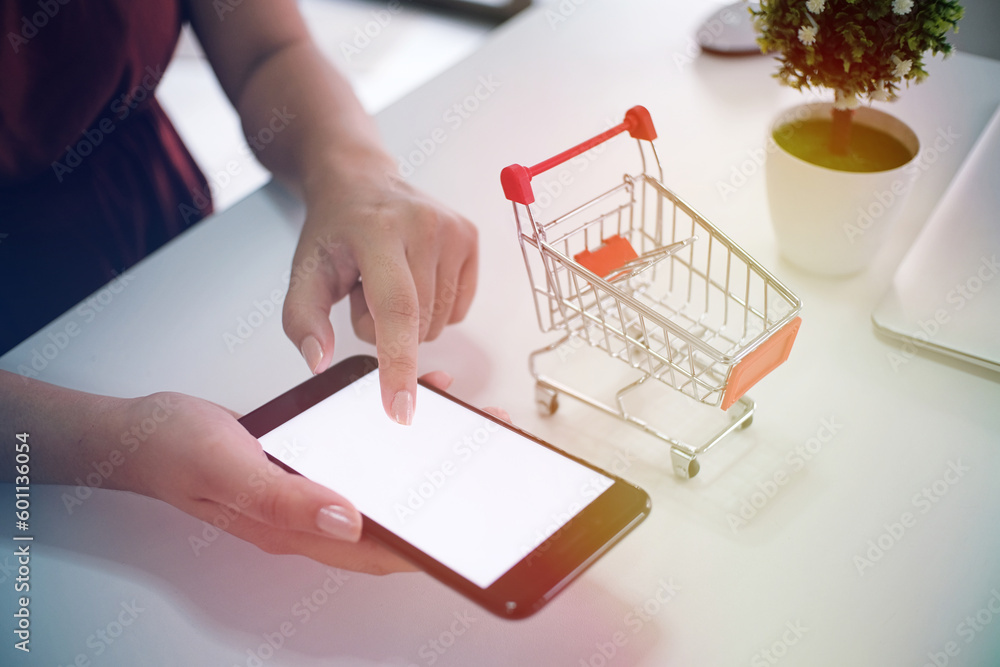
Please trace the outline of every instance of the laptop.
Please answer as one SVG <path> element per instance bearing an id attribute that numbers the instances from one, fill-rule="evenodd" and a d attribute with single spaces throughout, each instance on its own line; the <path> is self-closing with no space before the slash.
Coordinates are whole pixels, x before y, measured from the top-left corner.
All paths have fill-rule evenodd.
<path id="1" fill-rule="evenodd" d="M 897 363 L 905 363 L 915 352 L 915 346 L 947 355 L 1000 372 L 1000 112 L 998 108 L 896 272 L 892 285 L 872 314 L 873 325 L 879 333 L 904 342 Z"/>

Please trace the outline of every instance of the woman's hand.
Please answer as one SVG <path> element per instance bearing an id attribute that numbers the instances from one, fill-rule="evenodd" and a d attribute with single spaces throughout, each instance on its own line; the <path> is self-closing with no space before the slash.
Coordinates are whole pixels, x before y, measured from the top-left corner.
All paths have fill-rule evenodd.
<path id="1" fill-rule="evenodd" d="M 361 338 L 375 343 L 380 364 L 383 406 L 388 416 L 407 424 L 414 410 L 418 342 L 435 338 L 445 324 L 464 318 L 475 289 L 477 266 L 476 231 L 470 222 L 410 187 L 398 177 L 396 163 L 382 148 L 377 127 L 355 96 L 348 81 L 327 63 L 311 38 L 294 0 L 245 3 L 220 22 L 215 1 L 193 0 L 189 4 L 192 24 L 224 89 L 238 111 L 247 137 L 256 137 L 266 130 L 269 142 L 251 142 L 260 161 L 277 176 L 302 194 L 307 206 L 307 217 L 293 261 L 293 272 L 283 314 L 284 329 L 315 374 L 328 367 L 334 350 L 334 333 L 329 322 L 330 306 L 349 294 L 354 328 Z M 273 125 L 277 109 L 287 120 L 278 129 Z"/>
<path id="2" fill-rule="evenodd" d="M 237 421 L 237 415 L 213 403 L 183 394 L 165 392 L 131 400 L 83 393 L 0 371 L 0 430 L 31 433 L 33 443 L 45 443 L 31 450 L 31 480 L 38 483 L 74 484 L 101 462 L 112 465 L 103 487 L 130 491 L 159 499 L 261 548 L 268 553 L 304 555 L 327 565 L 361 572 L 381 574 L 415 569 L 409 562 L 361 534 L 361 516 L 348 499 L 303 477 L 288 472 L 268 460 L 258 441 Z M 0 441 L 0 470 L 5 480 L 14 474 L 14 438 Z M 425 374 L 424 381 L 445 390 L 453 380 L 444 372 Z M 495 415 L 510 421 L 503 410 L 487 409 Z"/>
<path id="3" fill-rule="evenodd" d="M 125 402 L 124 425 L 156 424 L 155 430 L 139 443 L 131 453 L 126 452 L 120 479 L 109 478 L 110 485 L 157 498 L 273 554 L 300 554 L 334 567 L 375 574 L 415 569 L 408 562 L 361 534 L 362 517 L 343 496 L 301 476 L 289 473 L 267 459 L 258 441 L 245 430 L 233 413 L 208 401 L 177 393 L 159 393 Z"/>
<path id="4" fill-rule="evenodd" d="M 394 167 L 383 155 L 377 154 L 349 159 L 347 166 L 310 181 L 305 193 L 308 214 L 294 258 L 290 285 L 283 312 L 284 329 L 315 374 L 327 368 L 334 352 L 334 333 L 328 317 L 332 304 L 349 295 L 354 329 L 360 338 L 376 344 L 380 370 L 383 406 L 389 416 L 399 423 L 409 424 L 414 410 L 418 343 L 436 338 L 445 325 L 464 318 L 475 290 L 478 260 L 476 227 L 391 174 Z"/>
<path id="5" fill-rule="evenodd" d="M 126 424 L 157 424 L 156 428 L 126 456 L 120 480 L 110 479 L 112 485 L 163 500 L 272 554 L 300 554 L 331 566 L 375 575 L 416 569 L 406 560 L 361 533 L 362 517 L 348 499 L 325 487 L 296 474 L 289 473 L 267 459 L 258 441 L 245 430 L 232 412 L 207 401 L 178 393 L 160 393 L 127 402 Z M 453 379 L 445 373 L 436 372 L 424 376 L 425 381 L 445 390 Z M 509 421 L 507 413 L 492 407 L 489 412 Z"/>

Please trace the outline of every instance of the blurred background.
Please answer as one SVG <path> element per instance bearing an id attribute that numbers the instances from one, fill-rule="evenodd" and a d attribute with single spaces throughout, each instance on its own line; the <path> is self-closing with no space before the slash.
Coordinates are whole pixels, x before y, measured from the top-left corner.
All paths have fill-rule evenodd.
<path id="1" fill-rule="evenodd" d="M 475 51 L 500 24 L 500 20 L 439 8 L 436 3 L 401 0 L 391 6 L 399 11 L 389 12 L 389 0 L 300 0 L 299 4 L 319 48 L 351 81 L 362 103 L 369 112 L 375 114 Z M 190 29 L 185 29 L 177 52 L 158 89 L 158 97 L 211 184 L 216 211 L 223 210 L 264 184 L 269 178 L 268 172 L 256 162 L 245 143 L 237 116 L 219 86 Z M 965 14 L 958 33 L 951 40 L 958 50 L 1000 60 L 1000 3 L 996 0 L 964 0 Z M 574 0 L 533 0 L 535 12 Z M 730 3 L 704 0 L 706 19 L 713 11 Z M 612 0 L 587 0 L 591 2 L 607 2 Z"/>

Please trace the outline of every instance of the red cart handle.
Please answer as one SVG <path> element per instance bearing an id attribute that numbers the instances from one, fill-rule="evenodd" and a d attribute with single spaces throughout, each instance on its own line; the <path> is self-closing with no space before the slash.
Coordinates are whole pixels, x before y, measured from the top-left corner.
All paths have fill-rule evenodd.
<path id="1" fill-rule="evenodd" d="M 528 206 L 535 201 L 531 183 L 532 177 L 549 170 L 627 130 L 633 138 L 650 141 L 657 137 L 649 112 L 642 106 L 634 106 L 626 112 L 624 122 L 553 157 L 529 168 L 518 164 L 511 165 L 501 170 L 501 182 L 506 199 Z"/>

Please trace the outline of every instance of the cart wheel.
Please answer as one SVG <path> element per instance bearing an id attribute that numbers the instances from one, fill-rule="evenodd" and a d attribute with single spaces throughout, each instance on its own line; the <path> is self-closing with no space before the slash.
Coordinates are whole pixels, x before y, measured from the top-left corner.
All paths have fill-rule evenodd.
<path id="1" fill-rule="evenodd" d="M 542 385 L 536 385 L 536 406 L 538 411 L 541 416 L 545 417 L 553 415 L 558 409 L 559 405 L 558 400 L 558 392 Z"/>
<path id="2" fill-rule="evenodd" d="M 671 447 L 671 458 L 675 474 L 682 479 L 689 479 L 695 477 L 700 470 L 700 465 L 695 456 L 688 453 L 675 447 Z"/>
<path id="3" fill-rule="evenodd" d="M 753 420 L 753 416 L 752 415 L 742 423 L 739 428 L 742 430 L 747 428 L 752 424 Z"/>

